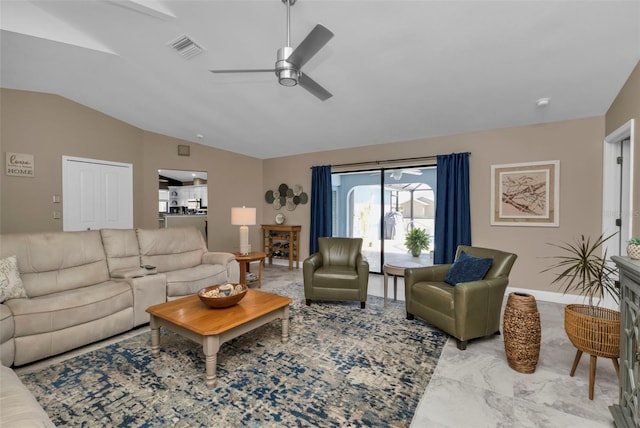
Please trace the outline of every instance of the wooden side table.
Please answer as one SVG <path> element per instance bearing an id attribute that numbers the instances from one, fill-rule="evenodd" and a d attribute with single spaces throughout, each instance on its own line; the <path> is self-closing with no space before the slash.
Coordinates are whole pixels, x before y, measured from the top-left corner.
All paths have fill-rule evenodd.
<path id="1" fill-rule="evenodd" d="M 388 283 L 388 276 L 392 274 L 394 281 L 394 301 L 398 300 L 397 299 L 397 277 L 404 277 L 404 272 L 406 268 L 412 268 L 423 267 L 425 266 L 416 263 L 410 262 L 395 262 L 393 263 L 388 263 L 384 264 L 383 268 L 384 276 L 384 306 L 387 307 Z"/>
<path id="2" fill-rule="evenodd" d="M 241 253 L 237 252 L 233 253 L 240 266 L 240 272 L 239 283 L 244 284 L 248 286 L 250 285 L 257 284 L 259 288 L 261 288 L 262 272 L 263 267 L 265 262 L 266 253 L 262 252 L 255 251 L 243 256 Z M 259 261 L 259 266 L 258 270 L 257 279 L 247 281 L 246 279 L 247 273 L 250 273 L 250 263 L 254 261 Z"/>

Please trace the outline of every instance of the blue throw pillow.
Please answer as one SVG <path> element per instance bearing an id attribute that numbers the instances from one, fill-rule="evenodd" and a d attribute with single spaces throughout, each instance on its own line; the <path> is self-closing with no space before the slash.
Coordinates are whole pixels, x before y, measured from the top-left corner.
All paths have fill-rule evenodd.
<path id="1" fill-rule="evenodd" d="M 451 285 L 455 285 L 459 283 L 481 280 L 486 275 L 492 264 L 493 259 L 489 258 L 480 258 L 468 255 L 463 250 L 456 261 L 452 265 L 446 275 L 444 281 Z"/>

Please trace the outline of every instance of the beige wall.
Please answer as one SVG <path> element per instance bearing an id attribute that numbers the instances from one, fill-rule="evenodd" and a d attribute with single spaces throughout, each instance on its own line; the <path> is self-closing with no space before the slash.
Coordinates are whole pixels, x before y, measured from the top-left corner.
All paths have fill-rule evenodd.
<path id="1" fill-rule="evenodd" d="M 577 120 L 473 133 L 364 147 L 355 149 L 330 151 L 268 160 L 264 161 L 264 190 L 273 189 L 280 183 L 301 184 L 310 191 L 310 166 L 437 155 L 465 151 L 471 151 L 470 164 L 472 224 L 473 245 L 493 247 L 517 253 L 519 257 L 511 277 L 511 287 L 558 291 L 555 287 L 549 286 L 551 275 L 539 273 L 549 262 L 542 257 L 549 255 L 551 248 L 545 243 L 570 240 L 581 234 L 598 235 L 601 229 L 602 149 L 604 134 L 604 116 Z M 560 160 L 560 228 L 490 226 L 490 168 L 492 164 L 514 163 L 547 160 Z M 309 230 L 310 204 L 300 205 L 292 212 L 282 210 L 289 224 L 301 224 L 304 232 Z M 273 222 L 276 211 L 263 201 L 264 222 Z M 301 253 L 304 257 L 308 254 L 308 232 L 302 233 Z"/>
<path id="2" fill-rule="evenodd" d="M 134 167 L 134 226 L 149 228 L 157 227 L 157 169 L 162 168 L 208 171 L 209 223 L 217 225 L 209 232 L 209 247 L 213 250 L 238 250 L 238 229 L 230 224 L 230 207 L 244 205 L 258 208 L 258 223 L 273 224 L 275 215 L 280 211 L 287 217 L 287 224 L 302 224 L 301 259 L 308 255 L 309 203 L 299 206 L 293 211 L 275 210 L 264 201 L 264 193 L 282 183 L 289 185 L 299 184 L 310 194 L 310 166 L 436 155 L 470 150 L 472 225 L 473 243 L 513 251 L 519 255 L 511 280 L 511 286 L 541 290 L 557 291 L 550 283 L 551 275 L 539 273 L 548 264 L 544 257 L 553 252 L 546 243 L 570 240 L 580 234 L 597 235 L 601 229 L 602 147 L 604 136 L 632 118 L 636 119 L 636 177 L 640 176 L 640 100 L 640 70 L 637 66 L 605 116 L 443 137 L 270 159 L 260 160 L 144 131 L 55 95 L 2 89 L 0 93 L 0 148 L 3 154 L 7 151 L 35 154 L 36 178 L 19 178 L 0 175 L 0 233 L 61 230 L 62 221 L 52 219 L 52 210 L 61 208 L 51 202 L 52 194 L 61 194 L 61 155 L 68 155 L 132 163 Z M 489 222 L 490 190 L 490 166 L 494 164 L 549 160 L 560 160 L 560 228 L 490 226 Z M 640 235 L 640 186 L 635 186 L 634 235 Z M 254 248 L 259 248 L 260 227 L 254 225 L 250 230 L 250 239 Z M 191 158 L 177 157 L 177 144 L 190 144 Z"/>
<path id="3" fill-rule="evenodd" d="M 605 116 L 606 124 L 606 135 L 610 134 L 630 120 L 635 118 L 634 135 L 635 154 L 634 152 L 635 185 L 633 197 L 634 205 L 632 208 L 633 234 L 634 237 L 640 237 L 640 61 L 633 71 L 625 84 L 615 99 Z"/>
<path id="4" fill-rule="evenodd" d="M 62 195 L 62 156 L 67 155 L 133 164 L 134 227 L 157 228 L 158 168 L 208 171 L 209 187 L 208 223 L 216 225 L 209 228 L 209 249 L 238 251 L 238 229 L 230 224 L 230 207 L 237 205 L 249 205 L 261 199 L 262 165 L 260 160 L 144 131 L 96 111 L 55 95 L 4 89 L 0 92 L 0 149 L 3 163 L 6 152 L 34 154 L 35 178 L 25 178 L 0 175 L 0 233 L 8 233 L 62 230 L 62 220 L 54 220 L 52 214 L 54 210 L 62 211 L 62 204 L 53 204 L 52 199 L 53 194 Z M 191 157 L 177 156 L 177 144 L 188 144 L 191 148 Z M 252 228 L 251 241 L 257 248 L 259 233 L 257 228 Z"/>

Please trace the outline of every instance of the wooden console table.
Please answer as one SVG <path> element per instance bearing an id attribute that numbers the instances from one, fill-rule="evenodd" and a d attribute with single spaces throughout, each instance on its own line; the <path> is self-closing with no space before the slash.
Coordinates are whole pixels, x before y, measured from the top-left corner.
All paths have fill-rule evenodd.
<path id="1" fill-rule="evenodd" d="M 266 253 L 271 265 L 273 259 L 288 259 L 289 263 L 289 270 L 293 270 L 293 263 L 295 260 L 296 268 L 299 268 L 299 248 L 301 225 L 268 225 L 262 224 L 262 250 Z"/>

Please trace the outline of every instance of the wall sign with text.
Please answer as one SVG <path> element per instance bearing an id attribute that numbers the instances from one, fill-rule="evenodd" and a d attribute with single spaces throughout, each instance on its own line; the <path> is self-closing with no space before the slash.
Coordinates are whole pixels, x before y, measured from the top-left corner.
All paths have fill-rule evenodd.
<path id="1" fill-rule="evenodd" d="M 6 152 L 6 175 L 12 176 L 29 177 L 34 177 L 35 173 L 34 160 L 34 156 L 30 154 L 26 154 Z"/>

